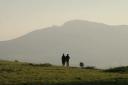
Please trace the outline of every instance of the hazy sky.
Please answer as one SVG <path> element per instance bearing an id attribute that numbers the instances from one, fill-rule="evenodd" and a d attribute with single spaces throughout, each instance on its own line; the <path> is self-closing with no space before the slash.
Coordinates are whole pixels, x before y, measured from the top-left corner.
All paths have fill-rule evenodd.
<path id="1" fill-rule="evenodd" d="M 54 25 L 60 25 L 69 20 L 78 19 L 93 21 L 106 23 L 107 24 L 116 24 L 121 25 L 119 24 L 124 24 L 128 25 L 128 0 L 0 0 L 0 40 L 5 40 L 15 38 L 29 32 L 33 30 Z"/>

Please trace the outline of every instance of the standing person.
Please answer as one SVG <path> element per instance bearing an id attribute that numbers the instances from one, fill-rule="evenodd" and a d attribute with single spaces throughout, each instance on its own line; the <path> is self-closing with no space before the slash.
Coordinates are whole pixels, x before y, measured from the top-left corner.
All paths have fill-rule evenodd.
<path id="1" fill-rule="evenodd" d="M 68 68 L 69 66 L 69 61 L 70 57 L 68 53 L 66 56 L 66 64 Z"/>
<path id="2" fill-rule="evenodd" d="M 62 65 L 65 66 L 66 59 L 64 54 L 63 52 L 62 59 Z"/>

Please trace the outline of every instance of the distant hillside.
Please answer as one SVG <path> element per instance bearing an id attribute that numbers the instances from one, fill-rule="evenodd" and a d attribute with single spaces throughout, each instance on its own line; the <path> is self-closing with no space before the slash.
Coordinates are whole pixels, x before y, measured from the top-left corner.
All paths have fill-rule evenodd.
<path id="1" fill-rule="evenodd" d="M 5 41 L 0 42 L 0 59 L 6 59 L 13 60 L 17 59 L 17 60 L 30 62 L 37 63 L 44 63 L 51 62 L 49 63 L 60 65 L 61 63 L 60 59 L 63 52 L 64 53 L 69 53 L 71 57 L 71 65 L 79 65 L 79 62 L 84 62 L 86 66 L 87 65 L 90 65 L 98 67 L 109 67 L 123 65 L 128 65 L 127 59 L 128 53 L 128 26 L 126 25 L 115 26 L 105 25 L 106 24 L 92 22 L 79 20 L 72 20 L 74 21 L 69 21 L 65 23 L 61 26 L 55 26 L 44 29 L 34 31 L 16 39 Z"/>

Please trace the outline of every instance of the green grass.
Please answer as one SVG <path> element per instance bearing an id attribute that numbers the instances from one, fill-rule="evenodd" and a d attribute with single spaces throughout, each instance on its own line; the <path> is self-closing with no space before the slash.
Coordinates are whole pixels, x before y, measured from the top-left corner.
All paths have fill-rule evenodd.
<path id="1" fill-rule="evenodd" d="M 40 64 L 38 65 L 26 63 L 17 62 L 5 61 L 0 61 L 0 85 L 128 85 L 128 74 L 127 72 L 123 73 L 113 72 L 108 72 L 100 70 L 92 69 L 87 69 L 75 68 L 69 67 L 71 68 L 66 68 L 59 66 L 53 66 L 49 64 Z"/>

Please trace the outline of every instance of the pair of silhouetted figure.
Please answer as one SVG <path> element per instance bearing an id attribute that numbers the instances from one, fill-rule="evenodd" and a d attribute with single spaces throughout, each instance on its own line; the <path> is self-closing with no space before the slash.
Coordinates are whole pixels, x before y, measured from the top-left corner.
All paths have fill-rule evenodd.
<path id="1" fill-rule="evenodd" d="M 65 63 L 68 68 L 69 66 L 69 61 L 70 57 L 68 53 L 65 57 L 64 53 L 62 56 L 62 65 L 65 66 Z"/>

